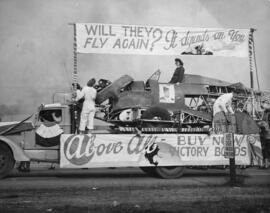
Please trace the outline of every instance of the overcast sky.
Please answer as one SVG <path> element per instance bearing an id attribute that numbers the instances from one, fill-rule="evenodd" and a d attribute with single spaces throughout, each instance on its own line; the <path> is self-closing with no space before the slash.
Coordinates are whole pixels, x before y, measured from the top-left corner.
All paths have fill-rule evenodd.
<path id="1" fill-rule="evenodd" d="M 48 1 L 36 0 L 0 0 L 0 58 L 1 72 L 0 85 L 1 89 L 0 96 L 0 108 L 6 106 L 6 114 L 24 114 L 34 111 L 42 103 L 50 103 L 54 91 L 68 91 L 72 77 L 73 65 L 73 28 L 67 23 L 82 22 L 146 25 L 189 27 L 239 28 L 256 28 L 255 37 L 255 44 L 259 77 L 261 89 L 270 91 L 269 81 L 270 77 L 269 67 L 270 45 L 269 39 L 270 31 L 270 0 L 264 0 L 150 0 L 52 0 Z M 162 72 L 160 81 L 168 82 L 175 68 L 174 63 L 174 56 L 104 55 L 85 54 L 78 57 L 79 82 L 84 85 L 87 80 L 92 77 L 108 79 L 112 81 L 124 74 L 128 74 L 138 80 L 145 80 L 159 68 Z M 212 57 L 181 56 L 185 64 L 186 73 L 202 75 L 235 83 L 240 81 L 249 87 L 249 67 L 248 58 Z"/>

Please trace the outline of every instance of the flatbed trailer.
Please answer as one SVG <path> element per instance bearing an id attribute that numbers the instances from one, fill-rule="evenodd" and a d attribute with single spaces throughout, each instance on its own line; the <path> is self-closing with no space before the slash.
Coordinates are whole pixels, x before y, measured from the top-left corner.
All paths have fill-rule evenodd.
<path id="1" fill-rule="evenodd" d="M 181 177 L 184 171 L 185 167 L 206 167 L 225 166 L 229 165 L 229 159 L 224 156 L 226 147 L 223 134 L 212 134 L 188 132 L 184 132 L 178 133 L 176 128 L 146 128 L 139 130 L 136 128 L 125 128 L 116 129 L 108 128 L 95 130 L 90 134 L 61 134 L 59 144 L 47 147 L 38 143 L 36 135 L 37 128 L 33 128 L 19 133 L 4 136 L 0 136 L 0 146 L 2 151 L 0 155 L 4 156 L 6 160 L 2 161 L 3 165 L 0 171 L 1 177 L 6 176 L 14 166 L 15 161 L 20 162 L 19 170 L 25 171 L 29 170 L 30 162 L 47 162 L 60 164 L 60 168 L 70 168 L 75 169 L 90 168 L 125 167 L 139 167 L 146 173 L 164 178 L 177 178 Z M 262 157 L 261 152 L 261 145 L 259 135 L 255 134 L 246 135 L 240 134 L 234 134 L 234 145 L 236 165 L 243 166 L 252 166 L 259 165 Z"/>

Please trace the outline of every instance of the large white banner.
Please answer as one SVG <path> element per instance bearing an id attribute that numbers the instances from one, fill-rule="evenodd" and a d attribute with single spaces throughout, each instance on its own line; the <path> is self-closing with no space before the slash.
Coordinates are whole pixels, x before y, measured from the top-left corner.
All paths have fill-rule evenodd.
<path id="1" fill-rule="evenodd" d="M 201 134 L 146 134 L 141 136 L 137 136 L 133 134 L 100 134 L 78 135 L 64 134 L 61 136 L 60 157 L 60 167 L 65 168 L 83 168 L 106 167 L 127 167 L 132 166 L 136 167 L 145 166 L 158 166 L 209 165 L 229 165 L 229 160 L 224 157 L 224 140 L 223 135 L 214 135 L 210 136 Z M 258 164 L 258 161 L 261 160 L 261 146 L 258 136 L 244 135 L 235 135 L 235 148 L 236 164 L 243 165 Z"/>
<path id="2" fill-rule="evenodd" d="M 127 25 L 113 24 L 89 23 L 76 23 L 76 30 L 77 52 L 80 53 L 98 53 L 121 54 L 159 55 L 179 55 L 183 54 L 188 55 L 204 55 L 223 56 L 248 57 L 248 49 L 249 29 L 229 29 L 207 28 L 189 28 L 162 26 Z"/>

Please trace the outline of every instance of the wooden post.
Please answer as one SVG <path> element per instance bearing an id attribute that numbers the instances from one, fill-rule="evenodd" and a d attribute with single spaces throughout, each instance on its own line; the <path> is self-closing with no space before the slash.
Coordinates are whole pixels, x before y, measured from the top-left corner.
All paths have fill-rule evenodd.
<path id="1" fill-rule="evenodd" d="M 249 51 L 249 58 L 250 74 L 250 84 L 252 91 L 251 97 L 252 105 L 252 111 L 251 115 L 253 119 L 254 118 L 256 117 L 255 113 L 255 109 L 254 107 L 255 103 L 254 86 L 254 78 L 253 71 L 254 55 L 254 45 L 253 32 L 256 30 L 253 28 L 250 29 L 248 45 Z"/>
<path id="2" fill-rule="evenodd" d="M 230 120 L 229 122 L 227 117 L 226 122 L 226 133 L 224 133 L 224 145 L 225 147 L 224 152 L 224 156 L 225 158 L 229 158 L 230 172 L 230 184 L 231 186 L 235 186 L 236 184 L 236 174 L 235 157 L 235 153 L 234 140 L 234 136 L 235 128 L 232 126 L 231 130 L 229 127 L 229 124 L 234 125 L 236 124 L 233 121 L 232 116 L 234 116 L 235 115 L 230 115 L 229 120 Z M 225 117 L 226 119 L 226 115 L 224 112 Z"/>
<path id="3" fill-rule="evenodd" d="M 230 182 L 231 186 L 235 186 L 236 184 L 236 170 L 235 159 L 235 155 L 234 140 L 234 133 L 232 133 L 232 141 L 233 155 L 230 159 Z"/>
<path id="4" fill-rule="evenodd" d="M 235 186 L 236 182 L 236 174 L 235 161 L 235 157 L 234 140 L 234 133 L 228 132 L 226 133 L 224 133 L 224 143 L 225 147 L 224 152 L 224 156 L 225 158 L 229 158 L 230 170 L 230 182 L 231 186 Z M 228 127 L 228 124 L 227 125 Z"/>

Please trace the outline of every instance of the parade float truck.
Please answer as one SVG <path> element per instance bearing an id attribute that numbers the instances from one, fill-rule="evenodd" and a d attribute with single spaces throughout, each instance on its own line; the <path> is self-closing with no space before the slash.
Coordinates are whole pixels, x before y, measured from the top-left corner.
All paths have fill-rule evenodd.
<path id="1" fill-rule="evenodd" d="M 61 168 L 70 168 L 75 169 L 105 167 L 139 167 L 148 174 L 155 175 L 165 178 L 177 178 L 182 175 L 185 167 L 208 167 L 219 166 L 223 167 L 229 164 L 229 158 L 235 160 L 236 165 L 247 166 L 259 165 L 263 158 L 261 142 L 269 141 L 269 95 L 260 91 L 255 91 L 253 84 L 253 69 L 257 71 L 255 61 L 253 33 L 255 29 L 189 28 L 166 26 L 151 26 L 96 23 L 72 23 L 74 33 L 73 54 L 74 52 L 73 93 L 77 89 L 78 69 L 78 54 L 98 54 L 147 55 L 195 57 L 212 57 L 216 56 L 229 57 L 249 57 L 251 84 L 251 89 L 240 83 L 231 83 L 197 75 L 185 75 L 183 82 L 176 84 L 163 83 L 159 82 L 160 71 L 155 72 L 149 79 L 142 81 L 136 81 L 131 76 L 125 75 L 112 82 L 101 79 L 95 87 L 97 91 L 96 103 L 97 107 L 95 129 L 89 134 L 77 134 L 82 103 L 74 101 L 70 94 L 55 94 L 53 103 L 40 106 L 32 122 L 25 120 L 15 123 L 1 123 L 0 130 L 0 177 L 6 176 L 12 169 L 16 162 L 20 162 L 18 168 L 22 171 L 28 171 L 30 162 L 46 162 L 59 163 Z M 223 113 L 212 116 L 212 108 L 215 101 L 221 94 L 234 92 L 233 107 L 236 113 L 228 120 Z M 102 120 L 104 125 L 99 125 L 98 120 Z M 93 76 L 94 70 L 88 75 Z"/>
<path id="2" fill-rule="evenodd" d="M 113 82 L 101 79 L 95 87 L 98 91 L 96 100 L 97 108 L 95 124 L 95 128 L 90 134 L 77 134 L 81 107 L 81 103 L 72 101 L 71 94 L 54 94 L 54 103 L 41 105 L 32 117 L 32 121 L 24 120 L 20 122 L 1 123 L 0 130 L 0 178 L 6 177 L 16 164 L 20 171 L 29 171 L 30 162 L 46 162 L 60 164 L 60 168 L 80 169 L 85 168 L 120 167 L 139 167 L 146 173 L 164 178 L 179 178 L 183 173 L 185 167 L 226 167 L 229 163 L 228 156 L 234 156 L 236 165 L 247 166 L 259 165 L 262 160 L 261 140 L 268 136 L 270 112 L 261 108 L 263 94 L 245 87 L 241 84 L 231 84 L 227 82 L 196 75 L 186 75 L 183 83 L 179 84 L 159 83 L 160 72 L 158 70 L 146 81 L 136 81 L 128 75 L 123 76 Z M 234 91 L 235 96 L 233 103 L 235 114 L 229 123 L 225 121 L 220 123 L 219 128 L 212 128 L 212 107 L 214 100 L 222 94 Z M 265 128 L 258 128 L 262 122 Z M 102 125 L 96 120 L 102 120 Z M 235 133 L 226 136 L 228 132 Z M 261 135 L 262 130 L 267 133 Z"/>

